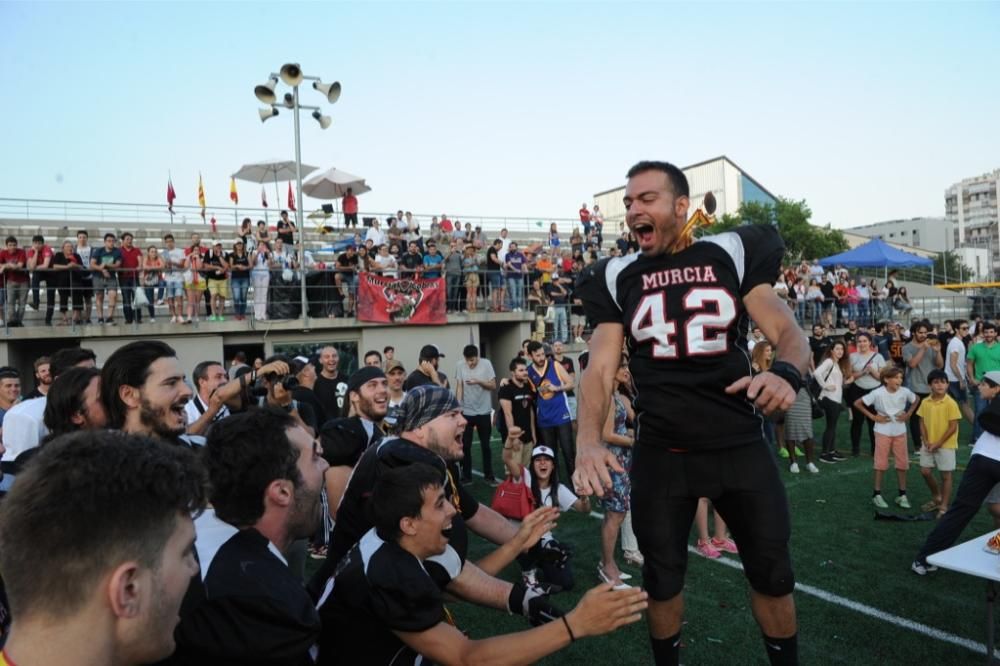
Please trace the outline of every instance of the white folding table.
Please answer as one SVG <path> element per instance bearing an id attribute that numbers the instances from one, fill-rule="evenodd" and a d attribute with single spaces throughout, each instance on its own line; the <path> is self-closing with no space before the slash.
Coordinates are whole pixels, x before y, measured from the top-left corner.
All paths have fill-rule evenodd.
<path id="1" fill-rule="evenodd" d="M 988 664 L 998 663 L 995 658 L 994 637 L 994 605 L 997 595 L 996 583 L 1000 581 L 1000 556 L 985 551 L 985 544 L 997 531 L 993 530 L 987 533 L 927 557 L 927 562 L 932 565 L 987 580 L 986 602 L 987 608 L 987 638 L 986 643 Z"/>

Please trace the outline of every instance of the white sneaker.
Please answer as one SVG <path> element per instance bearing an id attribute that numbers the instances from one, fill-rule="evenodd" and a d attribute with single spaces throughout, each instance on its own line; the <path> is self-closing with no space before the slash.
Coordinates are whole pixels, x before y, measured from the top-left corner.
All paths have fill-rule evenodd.
<path id="1" fill-rule="evenodd" d="M 799 474 L 800 470 L 799 465 L 795 462 L 791 463 L 789 470 L 791 474 Z"/>
<path id="2" fill-rule="evenodd" d="M 576 337 L 574 341 L 576 343 L 581 344 L 585 342 L 583 338 L 581 337 Z"/>
<path id="3" fill-rule="evenodd" d="M 814 463 L 810 462 L 806 464 L 806 468 L 810 473 L 817 474 L 819 473 L 819 470 Z"/>

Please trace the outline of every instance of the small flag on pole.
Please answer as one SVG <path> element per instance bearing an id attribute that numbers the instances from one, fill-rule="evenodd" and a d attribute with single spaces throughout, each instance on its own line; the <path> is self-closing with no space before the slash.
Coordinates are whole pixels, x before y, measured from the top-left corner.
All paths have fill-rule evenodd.
<path id="1" fill-rule="evenodd" d="M 296 211 L 294 195 L 291 184 L 289 181 L 288 186 L 288 209 L 294 212 Z"/>
<path id="2" fill-rule="evenodd" d="M 263 185 L 262 184 L 261 199 L 262 207 L 264 208 L 268 208 L 268 204 L 267 202 L 265 189 Z"/>
<path id="3" fill-rule="evenodd" d="M 205 216 L 205 212 L 206 202 L 202 178 L 201 174 L 199 172 L 198 197 L 198 202 L 201 208 L 201 212 L 200 214 L 204 222 Z"/>
<path id="4" fill-rule="evenodd" d="M 230 198 L 234 204 L 238 204 L 239 199 L 236 185 L 235 178 L 231 177 L 230 190 Z"/>
<path id="5" fill-rule="evenodd" d="M 210 219 L 211 231 L 213 234 L 217 233 L 217 221 L 214 215 L 213 213 L 213 215 Z"/>
<path id="6" fill-rule="evenodd" d="M 171 214 L 173 214 L 173 203 L 176 197 L 176 194 L 172 184 L 172 180 L 168 174 L 168 182 L 167 191 L 166 195 L 168 204 L 168 209 Z"/>

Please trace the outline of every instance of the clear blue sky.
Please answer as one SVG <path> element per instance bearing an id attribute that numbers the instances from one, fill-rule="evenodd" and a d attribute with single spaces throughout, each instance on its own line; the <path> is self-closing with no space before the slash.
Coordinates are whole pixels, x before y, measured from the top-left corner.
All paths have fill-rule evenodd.
<path id="1" fill-rule="evenodd" d="M 169 169 L 181 203 L 195 204 L 198 171 L 204 175 L 209 207 L 222 215 L 229 209 L 227 177 L 245 162 L 294 156 L 290 112 L 261 125 L 252 88 L 284 62 L 301 62 L 304 72 L 343 82 L 341 101 L 327 109 L 335 123 L 324 133 L 308 115 L 303 117 L 303 161 L 325 168 L 332 165 L 366 177 L 374 190 L 362 198 L 362 209 L 569 218 L 593 193 L 619 185 L 629 165 L 640 159 L 667 159 L 682 166 L 725 153 L 774 193 L 809 202 L 816 222 L 842 227 L 899 217 L 944 214 L 944 188 L 960 179 L 1000 167 L 1000 69 L 1000 3 L 735 3 L 731 4 L 549 3 L 22 3 L 0 2 L 0 50 L 4 87 L 0 196 L 162 203 Z M 239 184 L 242 202 L 256 202 L 260 187 Z M 318 103 L 321 96 L 306 88 L 303 103 Z"/>

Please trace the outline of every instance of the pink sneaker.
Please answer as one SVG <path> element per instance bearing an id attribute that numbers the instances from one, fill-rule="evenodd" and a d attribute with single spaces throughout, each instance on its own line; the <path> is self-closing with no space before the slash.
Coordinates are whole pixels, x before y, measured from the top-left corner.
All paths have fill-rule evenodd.
<path id="1" fill-rule="evenodd" d="M 728 537 L 721 540 L 713 538 L 711 540 L 711 545 L 718 550 L 733 554 L 738 554 L 738 549 L 734 541 Z"/>
<path id="2" fill-rule="evenodd" d="M 705 541 L 698 539 L 696 548 L 699 554 L 710 559 L 718 559 L 721 555 L 720 551 L 715 548 L 710 541 Z"/>

